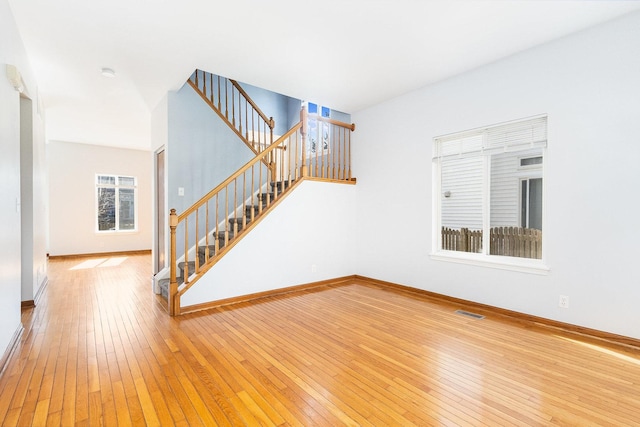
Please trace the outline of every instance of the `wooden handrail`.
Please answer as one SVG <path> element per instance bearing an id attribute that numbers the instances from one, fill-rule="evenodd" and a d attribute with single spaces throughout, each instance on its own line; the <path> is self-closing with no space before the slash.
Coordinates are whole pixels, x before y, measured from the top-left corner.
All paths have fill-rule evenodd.
<path id="1" fill-rule="evenodd" d="M 200 96 L 207 104 L 256 155 L 273 143 L 273 131 L 275 127 L 275 120 L 264 113 L 250 97 L 237 81 L 196 69 L 187 82 Z"/>
<path id="2" fill-rule="evenodd" d="M 308 116 L 318 120 L 319 121 L 324 122 L 335 125 L 355 131 L 355 125 L 354 123 L 350 124 L 344 122 L 329 118 L 323 117 L 319 115 L 315 114 L 308 114 Z"/>
<path id="3" fill-rule="evenodd" d="M 230 79 L 229 80 L 238 91 L 244 96 L 246 100 L 256 111 L 260 116 L 268 125 L 272 130 L 275 126 L 275 122 L 273 117 L 267 117 L 246 92 L 240 85 L 236 80 Z"/>
<path id="4" fill-rule="evenodd" d="M 223 189 L 249 169 L 273 151 L 278 148 L 278 145 L 295 133 L 301 126 L 301 123 L 298 123 L 266 149 L 252 159 L 208 193 L 202 197 L 189 208 L 179 215 L 178 216 L 178 222 L 183 221 L 186 217 L 194 212 L 201 207 L 217 193 Z"/>

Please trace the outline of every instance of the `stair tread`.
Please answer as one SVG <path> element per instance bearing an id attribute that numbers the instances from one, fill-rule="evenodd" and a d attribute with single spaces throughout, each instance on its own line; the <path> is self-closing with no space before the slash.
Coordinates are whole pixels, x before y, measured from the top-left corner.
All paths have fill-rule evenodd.
<path id="1" fill-rule="evenodd" d="M 237 223 L 241 224 L 243 222 L 243 218 L 242 217 L 240 218 L 230 218 L 229 221 L 231 223 Z M 250 221 L 248 217 L 247 219 L 247 224 Z"/>
<path id="2" fill-rule="evenodd" d="M 161 279 L 158 281 L 158 285 L 161 287 L 168 287 L 168 286 L 170 283 L 170 278 L 163 278 L 165 279 Z M 179 284 L 183 282 L 184 281 L 182 276 L 177 276 L 176 279 L 177 283 Z"/>

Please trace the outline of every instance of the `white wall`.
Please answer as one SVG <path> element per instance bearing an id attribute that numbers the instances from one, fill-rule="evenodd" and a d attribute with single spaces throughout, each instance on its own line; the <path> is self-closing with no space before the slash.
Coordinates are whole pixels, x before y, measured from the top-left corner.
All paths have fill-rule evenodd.
<path id="1" fill-rule="evenodd" d="M 152 243 L 152 180 L 153 158 L 151 151 L 135 150 L 65 142 L 53 141 L 48 144 L 50 187 L 50 256 L 141 250 L 150 250 Z M 134 176 L 138 179 L 137 201 L 138 209 L 138 231 L 121 233 L 96 233 L 96 200 L 95 174 L 108 174 Z"/>
<path id="2" fill-rule="evenodd" d="M 158 104 L 151 113 L 151 148 L 153 151 L 157 151 L 161 148 L 166 146 L 168 141 L 168 93 L 160 100 Z"/>
<path id="3" fill-rule="evenodd" d="M 0 290 L 0 358 L 4 354 L 14 333 L 20 325 L 21 277 L 21 244 L 20 213 L 15 207 L 20 197 L 20 181 L 19 96 L 7 81 L 3 61 L 0 70 L 0 197 L 3 207 L 0 211 L 0 226 L 2 237 L 0 248 Z M 0 14 L 3 18 L 4 9 Z"/>
<path id="4" fill-rule="evenodd" d="M 24 96 L 33 100 L 33 106 L 37 105 L 37 86 L 21 39 L 10 9 L 6 0 L 0 0 L 0 200 L 2 204 L 0 211 L 0 292 L 0 358 L 5 353 L 12 338 L 20 327 L 21 275 L 21 214 L 17 204 L 21 203 L 20 176 L 20 95 L 10 84 L 6 76 L 6 63 L 17 67 L 24 81 L 25 91 Z M 41 199 L 46 195 L 46 170 L 42 154 L 44 150 L 44 123 L 41 117 L 34 113 L 32 117 L 33 127 L 33 178 L 31 192 L 34 198 L 29 207 L 33 230 L 32 250 L 33 254 L 32 267 L 41 271 L 40 283 L 33 283 L 32 294 L 36 293 L 40 285 L 46 278 L 46 217 Z"/>
<path id="5" fill-rule="evenodd" d="M 46 256 L 48 228 L 47 204 L 48 178 L 46 170 L 46 152 L 43 132 L 44 123 L 37 111 L 37 104 L 28 98 L 20 98 L 20 174 L 21 202 L 21 280 L 22 284 L 21 301 L 34 301 L 41 287 L 47 280 L 48 261 Z"/>
<path id="6" fill-rule="evenodd" d="M 196 304 L 345 276 L 354 274 L 355 222 L 355 186 L 305 181 L 296 188 L 215 266 L 182 297 L 181 303 L 182 307 Z M 312 273 L 312 265 L 317 267 Z"/>
<path id="7" fill-rule="evenodd" d="M 640 13 L 626 17 L 548 44 L 356 113 L 353 118 L 358 127 L 353 136 L 357 201 L 357 244 L 356 273 L 363 275 L 538 316 L 640 339 L 640 271 L 637 267 L 640 241 L 638 185 L 640 181 L 640 54 Z M 544 203 L 546 211 L 544 257 L 551 269 L 549 275 L 537 275 L 431 260 L 432 224 L 432 140 L 436 136 L 535 115 L 548 113 L 549 147 L 544 161 L 546 190 Z M 570 307 L 565 310 L 558 307 L 559 294 L 569 296 Z"/>
<path id="8" fill-rule="evenodd" d="M 175 208 L 179 215 L 255 156 L 254 154 L 201 98 L 189 85 L 185 84 L 179 91 L 168 93 L 167 174 L 168 178 L 167 197 L 169 209 Z M 179 196 L 178 188 L 184 188 L 184 195 Z"/>

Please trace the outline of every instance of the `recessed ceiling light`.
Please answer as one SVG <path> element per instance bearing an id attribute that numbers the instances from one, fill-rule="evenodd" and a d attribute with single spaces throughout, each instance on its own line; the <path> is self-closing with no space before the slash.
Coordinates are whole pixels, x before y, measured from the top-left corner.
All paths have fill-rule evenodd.
<path id="1" fill-rule="evenodd" d="M 103 76 L 111 78 L 111 77 L 115 77 L 115 72 L 113 69 L 109 68 L 102 68 L 101 71 L 101 73 Z"/>

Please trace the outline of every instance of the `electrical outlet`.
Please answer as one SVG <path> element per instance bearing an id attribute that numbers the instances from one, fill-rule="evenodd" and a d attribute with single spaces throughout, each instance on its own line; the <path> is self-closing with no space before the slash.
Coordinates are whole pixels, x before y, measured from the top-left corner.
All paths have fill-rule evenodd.
<path id="1" fill-rule="evenodd" d="M 559 307 L 564 308 L 569 308 L 569 297 L 565 295 L 560 295 L 559 298 L 559 304 L 558 302 Z"/>
<path id="2" fill-rule="evenodd" d="M 317 271 L 317 266 L 316 264 L 312 264 L 311 267 L 311 271 L 312 273 L 316 273 Z"/>

